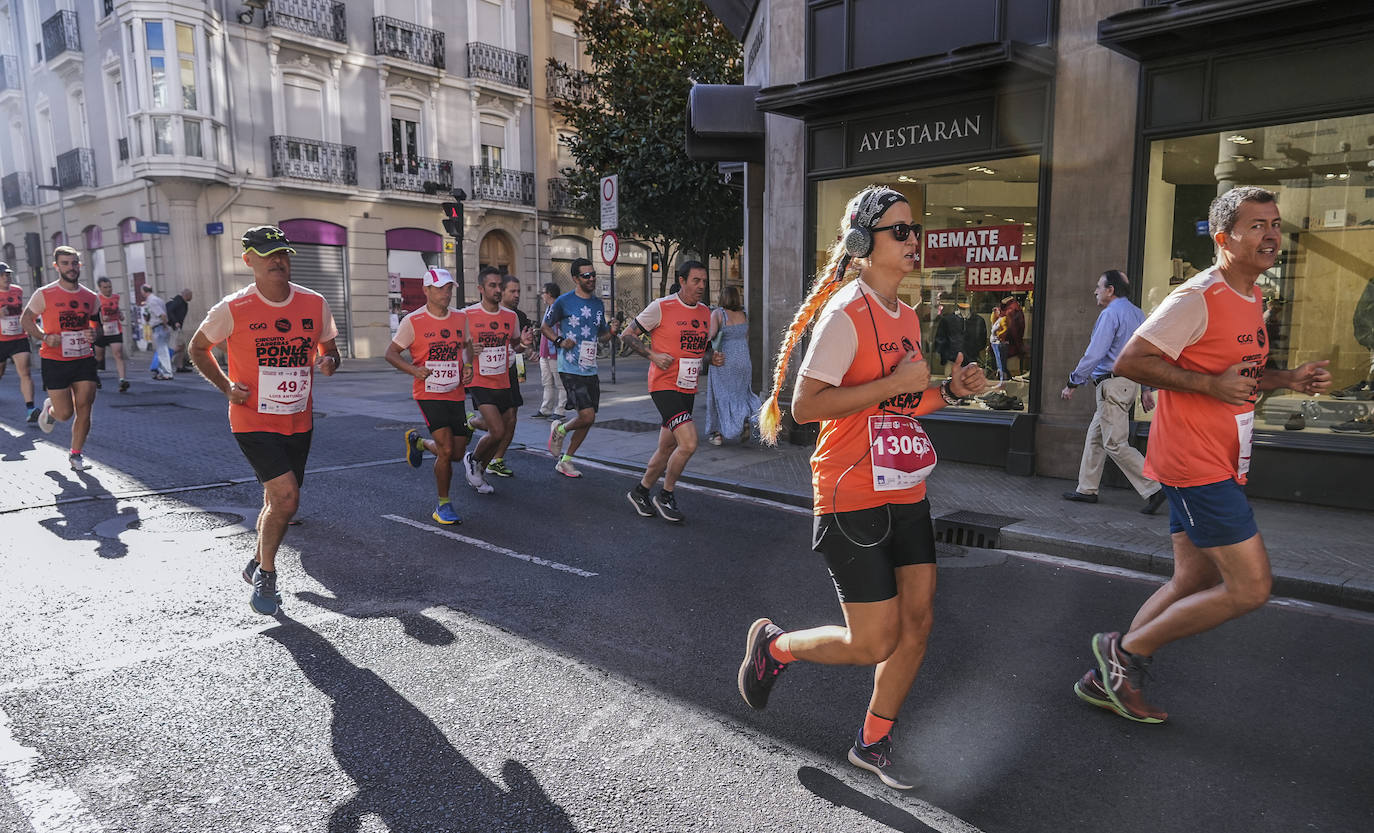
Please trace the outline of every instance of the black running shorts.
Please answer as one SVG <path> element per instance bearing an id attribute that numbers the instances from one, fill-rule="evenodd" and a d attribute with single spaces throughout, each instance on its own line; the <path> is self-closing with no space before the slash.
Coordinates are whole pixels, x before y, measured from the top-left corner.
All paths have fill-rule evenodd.
<path id="1" fill-rule="evenodd" d="M 520 384 L 516 366 L 512 365 L 509 369 L 511 407 L 517 408 L 523 405 L 524 401 L 520 389 Z"/>
<path id="2" fill-rule="evenodd" d="M 42 359 L 41 370 L 44 390 L 50 391 L 68 389 L 73 383 L 84 381 L 93 382 L 97 381 L 97 364 L 93 355 L 84 358 L 67 360 L 53 359 Z"/>
<path id="3" fill-rule="evenodd" d="M 6 341 L 0 341 L 0 365 L 11 359 L 14 355 L 24 353 L 31 353 L 31 348 L 29 340 L 26 336 L 25 338 Z"/>
<path id="4" fill-rule="evenodd" d="M 436 430 L 448 429 L 452 431 L 454 437 L 471 437 L 473 433 L 467 421 L 466 401 L 444 400 L 418 399 L 416 400 L 432 436 Z"/>
<path id="5" fill-rule="evenodd" d="M 119 334 L 108 336 L 103 334 L 103 332 L 98 330 L 94 340 L 95 347 L 107 347 L 111 345 L 122 345 L 123 340 L 123 336 Z"/>
<path id="6" fill-rule="evenodd" d="M 665 390 L 650 392 L 652 400 L 660 413 L 662 427 L 672 431 L 678 426 L 692 421 L 695 394 L 687 394 L 677 390 Z"/>
<path id="7" fill-rule="evenodd" d="M 916 504 L 889 504 L 885 506 L 848 512 L 822 514 L 814 518 L 813 549 L 824 557 L 841 603 L 877 602 L 893 598 L 897 595 L 896 569 L 903 566 L 935 563 L 935 540 L 929 502 L 924 499 Z"/>
<path id="8" fill-rule="evenodd" d="M 566 373 L 559 373 L 566 395 L 565 408 L 577 411 L 590 409 L 594 412 L 598 410 L 600 397 L 599 376 L 595 374 L 586 375 Z"/>
<path id="9" fill-rule="evenodd" d="M 306 465 L 310 449 L 313 430 L 300 433 L 288 435 L 271 432 L 235 432 L 234 436 L 260 482 L 265 483 L 289 472 L 294 472 L 298 487 L 303 484 Z"/>
<path id="10" fill-rule="evenodd" d="M 479 409 L 483 405 L 494 405 L 502 414 L 515 407 L 509 388 L 501 389 L 474 387 L 468 387 L 467 392 L 471 399 L 475 409 Z"/>

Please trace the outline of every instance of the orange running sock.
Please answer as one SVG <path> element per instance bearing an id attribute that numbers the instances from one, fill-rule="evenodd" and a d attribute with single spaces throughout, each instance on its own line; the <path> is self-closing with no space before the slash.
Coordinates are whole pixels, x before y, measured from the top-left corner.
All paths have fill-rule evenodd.
<path id="1" fill-rule="evenodd" d="M 879 716 L 868 710 L 866 714 L 862 732 L 864 745 L 871 745 L 889 734 L 896 720 Z"/>
<path id="2" fill-rule="evenodd" d="M 794 655 L 788 650 L 782 646 L 782 642 L 787 636 L 786 632 L 773 640 L 768 647 L 769 652 L 773 659 L 779 662 L 786 664 L 792 663 L 795 659 Z"/>

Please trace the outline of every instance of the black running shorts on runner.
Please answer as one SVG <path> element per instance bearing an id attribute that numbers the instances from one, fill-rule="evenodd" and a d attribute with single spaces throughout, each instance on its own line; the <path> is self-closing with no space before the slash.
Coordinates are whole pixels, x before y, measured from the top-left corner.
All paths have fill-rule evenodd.
<path id="1" fill-rule="evenodd" d="M 590 409 L 596 412 L 599 408 L 600 393 L 599 376 L 595 374 L 585 375 L 566 373 L 559 373 L 566 395 L 565 408 L 577 411 Z"/>
<path id="2" fill-rule="evenodd" d="M 895 570 L 901 566 L 935 563 L 935 540 L 929 502 L 924 500 L 914 504 L 894 504 L 868 509 L 819 515 L 814 518 L 813 550 L 824 556 L 841 603 L 876 602 L 894 598 L 897 594 Z"/>
<path id="3" fill-rule="evenodd" d="M 688 394 L 675 390 L 652 391 L 650 395 L 660 414 L 662 427 L 672 431 L 678 426 L 691 421 L 695 394 Z"/>
<path id="4" fill-rule="evenodd" d="M 93 355 L 84 358 L 67 360 L 53 359 L 42 359 L 41 370 L 44 390 L 50 391 L 68 389 L 73 383 L 82 381 L 97 382 L 97 364 Z"/>
<path id="5" fill-rule="evenodd" d="M 479 409 L 482 405 L 494 405 L 502 414 L 516 406 L 513 402 L 510 389 L 497 389 L 474 387 L 469 387 L 467 390 L 475 409 Z"/>
<path id="6" fill-rule="evenodd" d="M 516 366 L 512 365 L 509 369 L 511 403 L 511 407 L 517 408 L 523 405 L 524 401 L 520 389 L 520 383 Z"/>
<path id="7" fill-rule="evenodd" d="M 289 472 L 294 472 L 298 486 L 302 485 L 311 444 L 313 430 L 289 435 L 270 432 L 238 432 L 233 435 L 260 482 L 265 483 Z"/>
<path id="8" fill-rule="evenodd" d="M 416 400 L 432 436 L 436 430 L 447 429 L 452 431 L 454 437 L 471 437 L 473 433 L 467 422 L 467 413 L 464 401 L 420 399 Z"/>
<path id="9" fill-rule="evenodd" d="M 2 364 L 10 359 L 16 354 L 27 353 L 31 353 L 31 346 L 28 338 L 6 341 L 0 341 L 0 364 Z"/>
<path id="10" fill-rule="evenodd" d="M 117 334 L 108 337 L 98 330 L 94 340 L 94 345 L 98 347 L 106 347 L 117 344 L 122 344 L 122 335 Z"/>

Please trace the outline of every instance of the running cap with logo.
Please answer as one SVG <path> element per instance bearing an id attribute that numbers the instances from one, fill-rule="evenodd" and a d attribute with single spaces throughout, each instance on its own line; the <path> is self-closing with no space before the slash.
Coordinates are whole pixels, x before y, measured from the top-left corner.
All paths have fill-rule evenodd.
<path id="1" fill-rule="evenodd" d="M 456 283 L 448 270 L 436 267 L 432 267 L 427 270 L 423 280 L 423 286 L 428 287 L 440 287 Z"/>
<path id="2" fill-rule="evenodd" d="M 252 251 L 261 256 L 266 256 L 279 251 L 284 251 L 289 254 L 296 254 L 295 250 L 289 246 L 290 242 L 282 230 L 276 226 L 264 225 L 251 228 L 245 232 L 241 239 L 245 251 Z"/>
<path id="3" fill-rule="evenodd" d="M 0 273 L 12 273 L 15 271 L 6 263 L 0 261 Z"/>

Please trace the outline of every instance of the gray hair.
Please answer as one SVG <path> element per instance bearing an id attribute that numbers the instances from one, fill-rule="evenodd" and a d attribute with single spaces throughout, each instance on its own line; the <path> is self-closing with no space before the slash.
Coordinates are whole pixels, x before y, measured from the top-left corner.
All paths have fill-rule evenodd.
<path id="1" fill-rule="evenodd" d="M 1219 232 L 1231 233 L 1235 225 L 1240 206 L 1245 202 L 1266 203 L 1276 203 L 1277 197 L 1273 192 L 1254 186 L 1243 186 L 1233 188 L 1217 197 L 1210 205 L 1208 218 L 1210 235 L 1214 236 Z"/>

